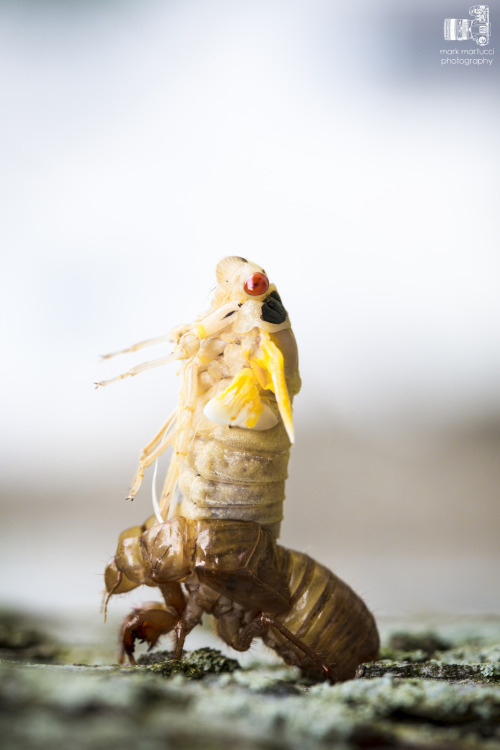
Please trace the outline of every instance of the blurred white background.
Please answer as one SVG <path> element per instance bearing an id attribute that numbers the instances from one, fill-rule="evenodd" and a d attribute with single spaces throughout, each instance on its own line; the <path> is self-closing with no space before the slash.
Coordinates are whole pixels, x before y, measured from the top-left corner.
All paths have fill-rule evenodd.
<path id="1" fill-rule="evenodd" d="M 217 261 L 225 255 L 240 254 L 264 266 L 279 289 L 299 342 L 303 388 L 295 402 L 296 443 L 291 458 L 282 541 L 327 563 L 365 597 L 376 614 L 498 612 L 500 439 L 499 148 L 498 60 L 490 66 L 440 66 L 443 17 L 467 17 L 468 3 L 421 0 L 350 4 L 323 0 L 84 2 L 18 2 L 0 4 L 2 272 L 2 490 L 1 593 L 3 602 L 36 608 L 81 607 L 96 617 L 103 565 L 114 550 L 118 532 L 152 513 L 148 483 L 132 506 L 124 501 L 141 449 L 174 406 L 178 387 L 173 366 L 95 392 L 91 383 L 119 372 L 141 358 L 100 363 L 98 356 L 191 320 L 207 306 Z M 496 6 L 492 6 L 492 49 L 500 24 Z"/>

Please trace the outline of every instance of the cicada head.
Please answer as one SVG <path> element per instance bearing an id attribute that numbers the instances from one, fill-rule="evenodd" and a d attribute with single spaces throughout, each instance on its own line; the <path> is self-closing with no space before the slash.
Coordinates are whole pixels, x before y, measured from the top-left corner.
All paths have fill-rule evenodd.
<path id="1" fill-rule="evenodd" d="M 205 408 L 205 415 L 215 423 L 264 430 L 276 424 L 276 416 L 272 414 L 272 425 L 267 417 L 268 406 L 262 401 L 262 393 L 274 393 L 280 414 L 291 441 L 293 443 L 293 432 L 291 399 L 301 386 L 298 371 L 297 349 L 287 312 L 283 306 L 275 285 L 271 284 L 263 268 L 241 257 L 231 256 L 220 260 L 216 270 L 218 285 L 213 304 L 214 311 L 222 307 L 226 317 L 230 318 L 231 333 L 240 337 L 247 361 L 243 370 L 234 373 L 234 378 L 224 391 L 212 398 Z M 238 305 L 227 313 L 225 306 Z"/>
<path id="2" fill-rule="evenodd" d="M 264 269 L 256 264 L 238 256 L 230 256 L 221 260 L 217 265 L 216 274 L 218 285 L 212 306 L 217 307 L 225 302 L 236 301 L 240 306 L 246 303 L 252 303 L 246 305 L 252 316 L 256 318 L 256 324 L 265 330 L 273 332 L 290 326 L 288 316 L 275 285 L 271 283 Z"/>

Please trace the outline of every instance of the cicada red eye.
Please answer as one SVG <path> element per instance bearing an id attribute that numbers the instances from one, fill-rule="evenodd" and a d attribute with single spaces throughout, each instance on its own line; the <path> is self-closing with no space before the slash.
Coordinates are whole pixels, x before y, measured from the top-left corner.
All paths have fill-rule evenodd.
<path id="1" fill-rule="evenodd" d="M 247 294 L 254 296 L 258 296 L 264 294 L 267 290 L 269 286 L 269 281 L 266 275 L 257 271 L 247 278 L 244 284 L 244 289 Z"/>

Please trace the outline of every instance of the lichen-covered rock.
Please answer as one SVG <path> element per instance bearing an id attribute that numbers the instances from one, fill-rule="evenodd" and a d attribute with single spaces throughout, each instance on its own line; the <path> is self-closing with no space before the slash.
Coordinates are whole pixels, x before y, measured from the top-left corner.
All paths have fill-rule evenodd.
<path id="1" fill-rule="evenodd" d="M 168 677 L 178 674 L 182 674 L 188 679 L 200 679 L 207 674 L 231 673 L 236 669 L 241 669 L 237 660 L 226 657 L 219 650 L 208 648 L 201 648 L 184 655 L 182 660 L 172 659 L 170 652 L 163 651 L 150 653 L 143 656 L 138 660 L 138 664 L 149 671 Z"/>
<path id="2" fill-rule="evenodd" d="M 89 664 L 32 664 L 23 659 L 0 661 L 0 734 L 3 750 L 47 750 L 68 746 L 80 750 L 104 747 L 119 750 L 233 750 L 325 750 L 332 747 L 347 750 L 375 747 L 409 748 L 417 750 L 500 750 L 500 686 L 497 682 L 499 665 L 500 620 L 496 632 L 489 620 L 488 631 L 479 622 L 469 630 L 472 635 L 442 635 L 439 629 L 434 631 L 441 640 L 441 651 L 426 643 L 413 631 L 408 631 L 408 639 L 385 646 L 383 660 L 363 667 L 361 677 L 341 684 L 313 683 L 300 677 L 298 669 L 266 659 L 264 652 L 254 651 L 252 666 L 237 670 L 237 662 L 212 649 L 198 649 L 176 663 L 160 652 L 147 655 L 141 668 L 112 666 L 115 644 L 108 651 L 108 666 L 90 666 L 95 659 L 93 647 L 76 642 L 74 651 L 81 662 L 84 653 Z M 58 657 L 63 662 L 71 652 L 65 649 Z M 163 679 L 169 669 L 171 679 Z"/>
<path id="3" fill-rule="evenodd" d="M 444 680 L 448 682 L 475 681 L 484 682 L 500 682 L 500 663 L 494 664 L 467 664 L 445 663 L 434 661 L 430 661 L 420 664 L 410 662 L 385 660 L 369 664 L 361 665 L 356 676 L 368 679 L 388 675 L 401 678 L 414 678 L 440 680 Z"/>

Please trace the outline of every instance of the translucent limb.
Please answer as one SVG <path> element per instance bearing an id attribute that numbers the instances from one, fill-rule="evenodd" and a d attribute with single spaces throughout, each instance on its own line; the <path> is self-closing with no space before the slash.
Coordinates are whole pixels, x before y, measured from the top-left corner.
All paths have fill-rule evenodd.
<path id="1" fill-rule="evenodd" d="M 137 472 L 133 479 L 127 499 L 133 499 L 137 493 L 143 481 L 145 470 L 155 462 L 167 448 L 175 442 L 175 454 L 171 462 L 167 478 L 173 476 L 172 461 L 177 464 L 175 479 L 171 479 L 170 484 L 164 486 L 159 504 L 156 495 L 156 491 L 153 483 L 153 505 L 156 516 L 159 520 L 166 516 L 164 509 L 166 499 L 170 500 L 187 453 L 192 430 L 192 418 L 198 393 L 198 373 L 199 363 L 196 359 L 184 367 L 181 406 L 170 416 L 157 434 L 144 450 Z M 168 512 L 168 503 L 166 507 Z"/>
<path id="2" fill-rule="evenodd" d="M 156 461 L 152 481 L 152 495 L 153 509 L 156 517 L 159 523 L 163 523 L 164 521 L 163 517 L 162 517 L 159 505 L 156 488 L 156 483 L 158 467 L 158 463 Z"/>
<path id="3" fill-rule="evenodd" d="M 108 359 L 124 354 L 134 352 L 147 347 L 157 345 L 171 341 L 171 333 L 167 334 L 164 334 L 160 336 L 141 341 L 131 346 L 118 351 L 102 355 L 102 359 Z"/>
<path id="4" fill-rule="evenodd" d="M 135 496 L 140 488 L 144 477 L 145 469 L 152 465 L 174 441 L 179 433 L 180 427 L 176 425 L 176 427 L 167 438 L 165 434 L 162 440 L 156 448 L 142 459 L 139 464 L 139 467 L 132 481 L 131 488 L 127 499 L 132 500 Z"/>
<path id="5" fill-rule="evenodd" d="M 176 453 L 172 457 L 166 477 L 160 500 L 158 504 L 158 510 L 157 517 L 160 522 L 164 522 L 162 519 L 168 518 L 171 498 L 173 494 L 179 475 L 179 468 Z"/>
<path id="6" fill-rule="evenodd" d="M 232 323 L 234 319 L 233 317 L 239 310 L 237 302 L 229 302 L 201 317 L 194 324 L 193 329 L 201 340 L 212 336 Z"/>
<path id="7" fill-rule="evenodd" d="M 141 460 L 145 458 L 151 454 L 152 450 L 156 448 L 160 442 L 165 436 L 171 427 L 176 418 L 179 412 L 176 409 L 168 418 L 154 437 L 143 450 Z"/>
<path id="8" fill-rule="evenodd" d="M 174 352 L 167 356 L 145 362 L 113 378 L 95 383 L 95 387 L 102 387 L 126 378 L 131 377 L 151 369 L 167 364 L 176 358 L 175 352 Z"/>
<path id="9" fill-rule="evenodd" d="M 179 474 L 182 468 L 182 465 L 187 454 L 192 435 L 193 419 L 198 393 L 198 380 L 199 362 L 197 359 L 186 365 L 183 374 L 183 384 L 181 394 L 181 401 L 179 409 L 178 425 L 180 434 L 175 447 L 178 458 L 179 470 Z"/>

